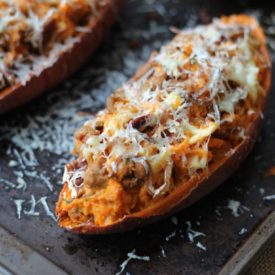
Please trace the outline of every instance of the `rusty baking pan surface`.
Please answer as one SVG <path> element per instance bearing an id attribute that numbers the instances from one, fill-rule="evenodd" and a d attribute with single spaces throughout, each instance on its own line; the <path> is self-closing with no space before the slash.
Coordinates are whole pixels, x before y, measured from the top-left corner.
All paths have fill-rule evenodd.
<path id="1" fill-rule="evenodd" d="M 114 274 L 118 273 L 141 274 L 217 274 L 249 237 L 274 208 L 275 180 L 271 169 L 275 164 L 275 100 L 274 81 L 261 135 L 253 151 L 235 175 L 214 192 L 196 204 L 174 216 L 139 230 L 119 234 L 103 236 L 77 236 L 57 228 L 53 212 L 59 191 L 63 166 L 71 157 L 74 130 L 97 111 L 104 107 L 106 97 L 117 87 L 127 80 L 148 57 L 151 51 L 158 48 L 173 35 L 168 29 L 172 26 L 181 28 L 194 26 L 199 23 L 208 23 L 213 17 L 225 14 L 245 12 L 257 16 L 265 28 L 273 61 L 275 57 L 275 8 L 267 1 L 225 1 L 211 0 L 207 1 L 129 0 L 111 33 L 103 46 L 85 68 L 59 87 L 29 104 L 0 118 L 0 225 L 68 273 L 73 274 Z"/>

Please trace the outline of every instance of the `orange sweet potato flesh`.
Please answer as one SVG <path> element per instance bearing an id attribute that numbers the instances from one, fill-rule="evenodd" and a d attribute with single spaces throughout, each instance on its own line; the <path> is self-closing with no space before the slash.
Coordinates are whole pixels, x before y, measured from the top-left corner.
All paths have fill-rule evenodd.
<path id="1" fill-rule="evenodd" d="M 258 135 L 262 118 L 262 113 L 264 110 L 271 82 L 271 73 L 270 68 L 266 68 L 262 76 L 261 82 L 264 89 L 262 96 L 259 96 L 256 112 L 253 120 L 247 124 L 245 131 L 246 137 L 227 154 L 217 162 L 211 163 L 208 168 L 202 172 L 191 177 L 188 181 L 183 184 L 179 183 L 175 189 L 168 195 L 149 207 L 135 213 L 127 215 L 113 223 L 106 225 L 98 226 L 89 221 L 82 224 L 59 224 L 63 227 L 76 233 L 87 234 L 102 234 L 119 232 L 134 229 L 164 218 L 189 206 L 208 194 L 228 178 L 236 170 L 252 149 Z M 269 56 L 265 44 L 265 38 L 262 30 L 258 26 L 254 32 L 255 37 L 257 38 L 260 44 L 260 50 L 266 61 L 270 63 Z M 246 24 L 250 25 L 255 23 L 253 18 L 243 15 L 237 15 L 222 18 L 225 22 Z M 60 195 L 56 210 L 58 216 L 61 217 L 62 213 L 61 201 L 67 188 L 66 183 Z M 215 145 L 220 141 L 214 140 Z"/>
<path id="2" fill-rule="evenodd" d="M 6 112 L 31 100 L 37 97 L 46 91 L 54 87 L 63 81 L 79 69 L 95 51 L 110 28 L 114 21 L 118 11 L 122 6 L 124 0 L 107 0 L 105 6 L 100 10 L 100 14 L 94 19 L 92 19 L 89 25 L 90 31 L 81 33 L 79 42 L 75 43 L 73 47 L 67 51 L 61 53 L 57 61 L 52 66 L 47 68 L 38 76 L 32 76 L 28 82 L 24 85 L 17 84 L 0 91 L 0 114 Z"/>

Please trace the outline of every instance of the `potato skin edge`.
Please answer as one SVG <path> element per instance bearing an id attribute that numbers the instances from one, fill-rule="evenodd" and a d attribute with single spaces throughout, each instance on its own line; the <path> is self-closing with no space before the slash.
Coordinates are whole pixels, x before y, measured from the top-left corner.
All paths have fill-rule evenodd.
<path id="1" fill-rule="evenodd" d="M 76 42 L 70 50 L 61 53 L 56 62 L 51 66 L 42 71 L 40 75 L 36 76 L 31 76 L 30 80 L 24 86 L 19 84 L 3 89 L 0 93 L 0 114 L 9 111 L 14 108 L 24 104 L 56 86 L 77 71 L 97 49 L 114 22 L 119 9 L 122 7 L 124 0 L 108 0 L 108 3 L 103 8 L 98 18 L 90 24 L 91 31 L 85 33 L 81 33 L 79 42 Z"/>
<path id="2" fill-rule="evenodd" d="M 91 223 L 84 224 L 73 228 L 66 228 L 66 229 L 79 234 L 90 234 L 95 235 L 122 232 L 141 227 L 167 217 L 191 205 L 215 189 L 233 174 L 248 155 L 253 147 L 260 131 L 260 126 L 262 119 L 262 112 L 264 111 L 270 89 L 271 81 L 271 69 L 268 67 L 263 81 L 264 85 L 265 96 L 262 100 L 260 105 L 256 113 L 254 121 L 249 124 L 246 130 L 246 138 L 236 147 L 231 155 L 224 159 L 221 165 L 217 165 L 212 168 L 211 172 L 204 177 L 204 175 L 193 179 L 194 184 L 193 189 L 188 190 L 187 195 L 181 186 L 177 188 L 157 205 L 143 210 L 134 214 L 125 216 L 125 217 L 112 224 L 104 226 L 96 226 Z M 261 27 L 256 30 L 256 36 L 258 37 L 260 44 L 260 49 L 266 60 L 270 63 L 269 55 L 266 47 L 263 33 Z M 242 17 L 246 20 L 250 19 L 250 17 L 243 15 L 229 16 L 228 18 L 239 21 Z M 57 213 L 61 210 L 58 203 L 57 206 Z M 63 189 L 60 194 L 59 201 L 62 195 Z M 252 21 L 248 22 L 253 24 L 253 18 Z"/>

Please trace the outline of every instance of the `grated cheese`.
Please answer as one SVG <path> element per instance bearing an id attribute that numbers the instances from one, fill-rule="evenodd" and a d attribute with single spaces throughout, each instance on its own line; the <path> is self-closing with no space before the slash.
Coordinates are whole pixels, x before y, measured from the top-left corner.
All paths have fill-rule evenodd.
<path id="1" fill-rule="evenodd" d="M 85 174 L 86 167 L 81 167 L 81 168 L 70 172 L 65 168 L 63 176 L 63 182 L 67 182 L 68 183 L 68 187 L 71 191 L 71 197 L 73 198 L 77 197 L 77 189 L 82 187 L 82 185 L 78 186 L 76 186 L 76 180 L 84 177 L 84 172 Z"/>
<path id="2" fill-rule="evenodd" d="M 265 190 L 264 188 L 260 188 L 259 191 L 259 192 L 262 196 L 263 194 L 264 196 Z"/>
<path id="3" fill-rule="evenodd" d="M 239 235 L 242 235 L 246 233 L 247 231 L 247 229 L 246 228 L 242 228 L 239 232 Z"/>
<path id="4" fill-rule="evenodd" d="M 51 219 L 52 217 L 52 220 L 56 222 L 57 220 L 57 219 L 54 213 L 50 210 L 48 205 L 47 202 L 47 198 L 45 195 L 43 198 L 42 196 L 39 200 L 39 201 L 42 205 L 45 211 L 46 215 L 50 217 Z"/>
<path id="5" fill-rule="evenodd" d="M 206 248 L 202 243 L 198 242 L 197 241 L 196 246 L 202 250 L 206 251 L 207 249 Z"/>
<path id="6" fill-rule="evenodd" d="M 207 235 L 202 232 L 196 231 L 192 229 L 192 226 L 190 221 L 188 221 L 186 222 L 187 228 L 186 233 L 189 241 L 192 243 L 194 242 L 195 238 L 202 236 L 206 236 Z"/>
<path id="7" fill-rule="evenodd" d="M 20 189 L 25 190 L 27 189 L 27 184 L 25 180 L 21 177 L 18 177 L 17 180 L 18 186 L 17 184 L 16 189 Z"/>
<path id="8" fill-rule="evenodd" d="M 20 199 L 14 199 L 13 202 L 15 203 L 16 207 L 17 218 L 20 220 L 21 219 L 22 207 L 22 206 L 25 201 L 26 200 Z"/>
<path id="9" fill-rule="evenodd" d="M 39 216 L 40 214 L 40 212 L 36 209 L 37 205 L 41 204 L 43 208 L 46 215 L 56 222 L 57 220 L 54 213 L 51 211 L 48 205 L 47 201 L 47 197 L 45 196 L 40 197 L 37 201 L 35 197 L 32 193 L 31 195 L 31 199 L 27 201 L 24 199 L 14 199 L 13 202 L 15 203 L 16 207 L 16 211 L 18 219 L 22 219 L 21 218 L 22 211 L 26 216 Z M 30 207 L 27 211 L 26 208 L 23 212 L 22 210 L 23 202 L 25 205 L 29 203 Z"/>
<path id="10" fill-rule="evenodd" d="M 172 238 L 176 236 L 176 231 L 173 231 L 173 232 L 169 234 L 169 235 L 165 237 L 165 240 L 168 241 Z"/>
<path id="11" fill-rule="evenodd" d="M 239 215 L 239 213 L 238 213 L 240 205 L 241 205 L 239 201 L 231 200 L 229 200 L 228 205 L 227 207 L 232 211 L 232 215 L 235 217 L 238 217 Z"/>
<path id="12" fill-rule="evenodd" d="M 3 183 L 8 187 L 12 188 L 16 188 L 16 184 L 15 184 L 8 180 L 4 179 L 0 179 L 0 182 Z"/>
<path id="13" fill-rule="evenodd" d="M 150 257 L 148 256 L 139 256 L 135 254 L 136 250 L 134 249 L 133 251 L 128 253 L 127 255 L 128 257 L 125 261 L 120 264 L 120 268 L 121 268 L 119 272 L 115 274 L 117 275 L 122 274 L 122 273 L 125 269 L 130 261 L 134 259 L 137 260 L 146 261 L 150 261 Z"/>
<path id="14" fill-rule="evenodd" d="M 165 251 L 163 247 L 161 246 L 160 245 L 162 257 L 166 258 L 167 256 Z"/>
<path id="15" fill-rule="evenodd" d="M 28 203 L 31 205 L 29 210 L 27 212 L 25 209 L 24 213 L 25 215 L 32 216 L 39 216 L 40 213 L 36 211 L 35 212 L 35 208 L 39 201 L 37 203 L 34 196 L 32 193 L 31 198 L 31 199 Z"/>
<path id="16" fill-rule="evenodd" d="M 233 216 L 235 217 L 239 217 L 240 213 L 244 213 L 242 212 L 247 211 L 251 210 L 247 207 L 243 205 L 238 201 L 234 200 L 233 201 L 232 199 L 228 201 L 228 203 L 227 208 L 231 210 Z"/>
<path id="17" fill-rule="evenodd" d="M 275 200 L 275 195 L 269 195 L 262 198 L 265 200 Z"/>
<path id="18" fill-rule="evenodd" d="M 53 191 L 53 186 L 50 181 L 49 177 L 44 176 L 46 175 L 41 174 L 40 177 L 41 180 L 46 184 L 47 188 L 51 191 Z"/>
<path id="19" fill-rule="evenodd" d="M 18 165 L 18 162 L 14 160 L 10 160 L 8 165 L 11 167 L 14 167 Z"/>

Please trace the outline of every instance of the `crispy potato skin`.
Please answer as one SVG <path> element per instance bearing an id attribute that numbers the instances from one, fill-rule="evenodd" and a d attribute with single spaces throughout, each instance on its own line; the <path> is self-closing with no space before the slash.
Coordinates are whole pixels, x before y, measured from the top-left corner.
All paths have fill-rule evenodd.
<path id="1" fill-rule="evenodd" d="M 85 234 L 103 234 L 120 232 L 129 230 L 140 227 L 164 218 L 189 206 L 208 194 L 216 188 L 236 171 L 240 164 L 245 159 L 252 149 L 260 130 L 260 126 L 262 118 L 261 113 L 264 111 L 271 83 L 271 69 L 267 68 L 264 75 L 263 84 L 265 95 L 260 101 L 255 115 L 255 119 L 246 127 L 246 138 L 232 150 L 232 153 L 228 155 L 218 163 L 211 165 L 207 171 L 191 178 L 187 183 L 180 185 L 166 197 L 152 206 L 134 214 L 128 215 L 112 224 L 104 226 L 96 226 L 90 222 L 73 228 L 67 227 L 66 229 L 76 233 Z M 244 23 L 249 25 L 254 23 L 254 19 L 244 15 L 236 15 L 222 18 L 227 22 Z M 264 35 L 261 29 L 257 28 L 254 34 L 260 42 L 260 49 L 266 60 L 270 63 L 270 59 L 266 48 Z M 62 210 L 58 202 L 56 210 L 60 215 Z M 64 188 L 60 193 L 59 202 L 60 202 L 63 195 Z"/>
<path id="2" fill-rule="evenodd" d="M 90 27 L 91 31 L 86 33 L 82 33 L 80 37 L 80 41 L 75 44 L 69 51 L 63 52 L 53 66 L 47 68 L 38 76 L 32 76 L 26 85 L 18 85 L 6 88 L 0 92 L 0 114 L 6 112 L 31 100 L 37 97 L 46 91 L 52 88 L 63 81 L 75 72 L 86 62 L 87 58 L 93 54 L 112 25 L 118 11 L 122 6 L 124 0 L 108 0 L 105 6 L 100 12 L 100 14 L 96 20 L 92 20 Z"/>

